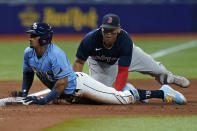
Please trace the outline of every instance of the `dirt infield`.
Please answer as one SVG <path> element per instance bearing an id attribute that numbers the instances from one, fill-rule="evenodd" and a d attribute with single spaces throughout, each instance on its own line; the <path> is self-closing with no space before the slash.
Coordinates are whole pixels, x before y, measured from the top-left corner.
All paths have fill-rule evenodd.
<path id="1" fill-rule="evenodd" d="M 43 106 L 39 105 L 21 106 L 10 106 L 0 107 L 0 130 L 14 130 L 27 131 L 25 130 L 31 131 L 40 130 L 48 127 L 63 121 L 64 120 L 69 119 L 75 117 L 89 117 L 112 116 L 119 116 L 154 115 L 197 115 L 197 90 L 196 86 L 197 84 L 197 80 L 193 79 L 192 78 L 190 87 L 185 89 L 175 86 L 171 86 L 175 88 L 174 89 L 178 90 L 184 94 L 188 101 L 188 104 L 185 105 L 169 104 L 164 103 L 160 100 L 151 100 L 149 104 L 141 103 L 137 103 L 133 105 L 64 105 L 51 105 L 53 104 Z M 8 97 L 9 93 L 14 90 L 20 90 L 21 82 L 15 81 L 2 81 L 0 84 L 0 98 Z M 157 89 L 161 87 L 156 81 L 152 80 L 133 80 L 129 82 L 131 82 L 137 87 L 141 89 Z M 31 87 L 31 92 L 41 91 L 46 88 L 38 81 L 34 83 L 32 89 Z"/>

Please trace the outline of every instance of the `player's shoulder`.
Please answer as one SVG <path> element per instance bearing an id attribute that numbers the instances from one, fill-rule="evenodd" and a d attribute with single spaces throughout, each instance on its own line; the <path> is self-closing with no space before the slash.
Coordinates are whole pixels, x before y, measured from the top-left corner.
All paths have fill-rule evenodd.
<path id="1" fill-rule="evenodd" d="M 127 33 L 128 32 L 122 29 L 121 30 L 119 34 L 120 37 L 125 38 L 130 38 L 131 39 L 130 35 Z"/>
<path id="2" fill-rule="evenodd" d="M 120 48 L 121 47 L 125 49 L 128 48 L 126 49 L 131 49 L 129 48 L 133 46 L 133 42 L 130 36 L 125 30 L 121 29 L 121 31 L 118 36 L 117 41 L 117 42 Z"/>
<path id="3" fill-rule="evenodd" d="M 124 42 L 122 41 L 127 42 L 131 42 L 132 44 L 132 40 L 131 37 L 125 30 L 121 29 L 120 33 L 118 35 L 118 39 L 117 37 L 118 41 Z"/>
<path id="4" fill-rule="evenodd" d="M 101 34 L 101 32 L 100 28 L 96 29 L 95 29 L 91 31 L 84 36 L 83 41 L 93 41 L 99 38 Z"/>
<path id="5" fill-rule="evenodd" d="M 26 55 L 29 55 L 33 53 L 34 49 L 33 48 L 27 47 L 24 51 L 25 56 Z"/>
<path id="6" fill-rule="evenodd" d="M 96 34 L 97 36 L 100 31 L 100 28 L 97 29 L 95 29 L 89 32 L 84 36 L 87 37 L 94 37 Z"/>
<path id="7" fill-rule="evenodd" d="M 28 47 L 23 51 L 25 52 L 29 52 L 33 51 L 33 48 Z"/>
<path id="8" fill-rule="evenodd" d="M 58 56 L 65 55 L 65 53 L 61 48 L 56 45 L 52 43 L 50 45 L 49 43 L 48 50 L 49 53 L 48 53 L 51 57 L 55 56 Z"/>

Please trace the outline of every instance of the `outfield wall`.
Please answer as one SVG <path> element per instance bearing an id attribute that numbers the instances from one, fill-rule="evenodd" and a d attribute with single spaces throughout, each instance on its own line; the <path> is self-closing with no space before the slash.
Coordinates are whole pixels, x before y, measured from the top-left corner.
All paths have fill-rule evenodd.
<path id="1" fill-rule="evenodd" d="M 54 28 L 55 33 L 86 33 L 100 26 L 102 20 L 102 16 L 107 13 L 111 13 L 112 12 L 118 14 L 121 18 L 121 23 L 122 27 L 130 33 L 178 33 L 197 32 L 197 4 L 123 4 L 119 5 L 115 4 L 44 4 L 24 5 L 19 4 L 15 5 L 5 4 L 0 4 L 0 34 L 22 34 L 26 28 L 36 21 L 43 21 L 51 24 Z"/>

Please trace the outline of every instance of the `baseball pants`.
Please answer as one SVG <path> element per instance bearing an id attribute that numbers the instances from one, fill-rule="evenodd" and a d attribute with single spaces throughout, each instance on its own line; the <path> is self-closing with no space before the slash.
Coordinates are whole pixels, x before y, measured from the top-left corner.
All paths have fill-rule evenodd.
<path id="1" fill-rule="evenodd" d="M 107 86 L 97 81 L 88 75 L 84 73 L 80 72 L 76 72 L 77 78 L 77 85 L 76 90 L 78 91 L 74 93 L 74 96 L 81 98 L 86 98 L 99 103 L 108 104 L 130 104 L 135 102 L 134 99 L 134 98 L 130 91 L 116 91 L 114 88 L 110 87 Z"/>

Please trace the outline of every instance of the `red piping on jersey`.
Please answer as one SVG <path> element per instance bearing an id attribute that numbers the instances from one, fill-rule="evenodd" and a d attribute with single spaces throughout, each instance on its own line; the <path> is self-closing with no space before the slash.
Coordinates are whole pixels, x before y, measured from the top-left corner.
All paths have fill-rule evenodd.
<path id="1" fill-rule="evenodd" d="M 121 91 L 125 85 L 127 81 L 128 77 L 128 73 L 129 67 L 119 66 L 118 67 L 118 73 L 116 79 L 115 85 L 115 89 L 118 91 Z"/>

